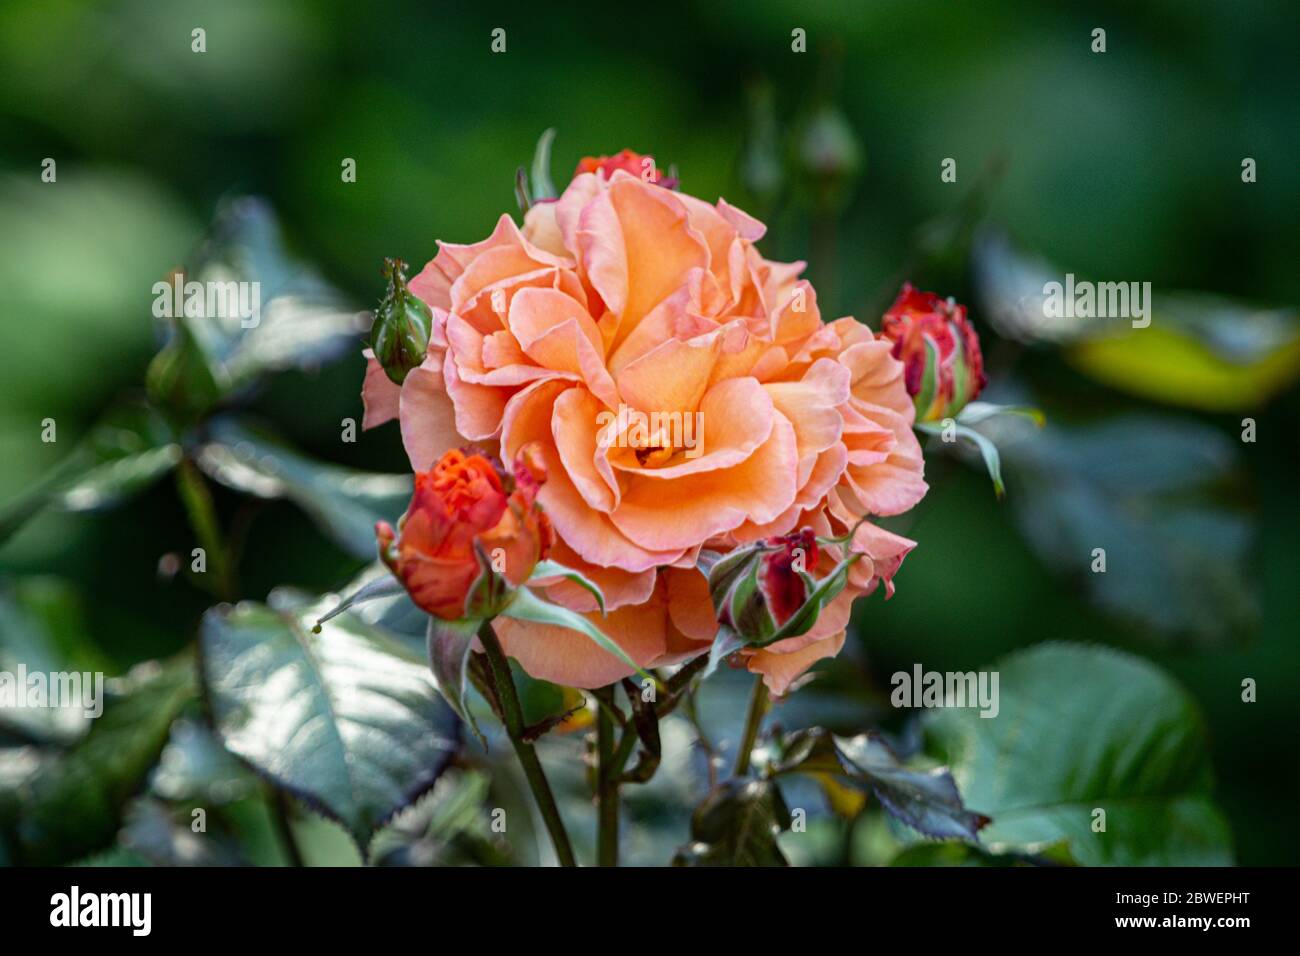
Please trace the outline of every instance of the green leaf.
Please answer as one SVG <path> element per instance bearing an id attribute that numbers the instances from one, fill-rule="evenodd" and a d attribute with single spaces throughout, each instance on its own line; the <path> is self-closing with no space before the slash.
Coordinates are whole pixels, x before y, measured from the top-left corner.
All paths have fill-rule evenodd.
<path id="1" fill-rule="evenodd" d="M 169 738 L 150 780 L 149 793 L 167 801 L 188 803 L 208 808 L 223 806 L 255 794 L 262 786 L 253 775 L 229 753 L 205 723 L 183 716 L 173 723 Z"/>
<path id="2" fill-rule="evenodd" d="M 855 788 L 874 793 L 888 813 L 931 838 L 977 840 L 979 830 L 989 822 L 987 816 L 967 810 L 951 774 L 943 768 L 922 771 L 905 768 L 878 734 L 868 733 L 851 739 L 839 738 L 819 728 L 796 732 L 782 742 L 782 756 L 772 770 L 777 774 L 793 773 L 830 774 L 844 779 Z"/>
<path id="3" fill-rule="evenodd" d="M 312 460 L 292 450 L 264 432 L 253 429 L 230 418 L 218 418 L 211 423 L 208 440 L 197 453 L 197 463 L 213 479 L 236 490 L 264 498 L 287 498 L 300 506 L 345 550 L 362 559 L 376 554 L 375 521 L 383 519 L 395 522 L 405 510 L 412 493 L 411 476 L 361 472 Z"/>
<path id="4" fill-rule="evenodd" d="M 1000 456 L 998 449 L 992 440 L 974 429 L 954 420 L 949 426 L 939 422 L 928 422 L 918 423 L 915 427 L 924 433 L 942 438 L 944 432 L 950 427 L 956 437 L 964 438 L 974 444 L 980 453 L 987 471 L 992 481 L 996 496 L 1000 498 L 1005 495 L 1005 486 L 1002 478 Z"/>
<path id="5" fill-rule="evenodd" d="M 582 587 L 593 595 L 603 615 L 605 611 L 605 601 L 601 588 L 580 572 L 555 561 L 547 559 L 538 562 L 527 584 L 532 584 L 538 580 L 556 576 L 563 577 Z"/>
<path id="6" fill-rule="evenodd" d="M 531 168 L 531 199 L 534 204 L 540 200 L 555 199 L 559 195 L 552 181 L 550 172 L 551 162 L 551 149 L 556 133 L 555 128 L 548 128 L 540 136 L 536 146 Z"/>
<path id="7" fill-rule="evenodd" d="M 528 587 L 520 587 L 514 597 L 500 615 L 513 619 L 557 626 L 576 631 L 586 636 L 599 646 L 633 669 L 642 677 L 656 682 L 654 677 L 644 670 L 615 642 L 583 615 L 538 597 Z"/>
<path id="8" fill-rule="evenodd" d="M 1035 551 L 1052 566 L 1073 578 L 1096 605 L 1130 625 L 1136 639 L 1210 643 L 1250 633 L 1259 620 L 1260 595 L 1249 557 L 1257 522 L 1233 488 L 1239 474 L 1240 444 L 1210 425 L 1163 416 L 1133 415 L 1085 427 L 1052 426 L 1032 439 L 1004 443 L 1015 494 L 1011 497 L 1015 518 Z M 1097 571 L 1097 549 L 1104 551 L 1105 572 Z"/>
<path id="9" fill-rule="evenodd" d="M 314 368 L 354 349 L 364 325 L 363 314 L 348 306 L 337 292 L 313 271 L 287 256 L 276 220 L 269 206 L 259 198 L 243 197 L 222 204 L 209 234 L 184 269 L 184 281 L 208 284 L 257 283 L 260 311 L 255 319 L 242 317 L 229 307 L 220 315 L 182 315 L 166 320 L 172 337 L 152 365 L 149 374 L 153 394 L 189 388 L 191 411 L 201 411 L 221 396 L 244 387 L 265 373 L 292 368 Z M 198 382 L 197 390 L 186 382 Z"/>
<path id="10" fill-rule="evenodd" d="M 488 799 L 491 780 L 484 772 L 468 770 L 447 772 L 440 779 L 432 792 L 398 815 L 389 826 L 376 835 L 372 848 L 373 865 L 422 867 L 470 865 L 504 865 L 509 861 L 491 830 Z"/>
<path id="11" fill-rule="evenodd" d="M 923 340 L 927 354 L 919 390 L 914 399 L 914 403 L 918 417 L 928 411 L 933 403 L 938 387 L 938 369 L 941 361 L 939 348 L 937 344 L 929 335 L 924 335 Z"/>
<path id="12" fill-rule="evenodd" d="M 482 622 L 474 620 L 447 621 L 430 615 L 427 630 L 427 651 L 431 669 L 439 692 L 459 717 L 469 724 L 486 750 L 486 741 L 471 713 L 465 699 L 467 687 L 467 669 L 472 646 Z"/>
<path id="13" fill-rule="evenodd" d="M 81 688 L 93 691 L 95 675 L 109 669 L 109 663 L 93 642 L 75 590 L 60 579 L 32 577 L 0 583 L 0 672 L 16 676 L 21 666 L 28 674 L 81 673 Z M 0 731 L 9 731 L 28 741 L 47 744 L 71 745 L 89 730 L 94 718 L 87 716 L 85 706 L 0 708 Z"/>
<path id="14" fill-rule="evenodd" d="M 340 614 L 354 607 L 372 600 L 389 597 L 405 592 L 404 584 L 385 569 L 385 573 L 381 576 L 373 578 L 337 603 L 317 621 L 313 631 Z"/>
<path id="15" fill-rule="evenodd" d="M 52 507 L 75 512 L 107 508 L 150 484 L 177 464 L 183 454 L 170 429 L 158 414 L 145 406 L 130 405 L 117 408 L 92 429 L 73 451 L 58 463 L 38 486 L 23 497 L 0 510 L 0 543 L 4 542 L 42 508 Z"/>
<path id="16" fill-rule="evenodd" d="M 1066 353 L 1070 362 L 1093 378 L 1113 388 L 1140 397 L 1212 412 L 1251 411 L 1261 408 L 1300 378 L 1300 312 L 1293 308 L 1268 309 L 1207 294 L 1175 292 L 1154 296 L 1150 327 L 1134 329 L 1130 323 L 1105 321 L 1106 334 L 1090 336 L 1074 344 Z"/>
<path id="17" fill-rule="evenodd" d="M 979 401 L 973 401 L 966 405 L 957 416 L 957 422 L 971 426 L 999 416 L 1016 416 L 1028 419 L 1039 427 L 1046 425 L 1046 417 L 1040 409 L 1025 405 L 999 405 L 994 403 Z"/>
<path id="18" fill-rule="evenodd" d="M 744 639 L 733 629 L 721 623 L 710 647 L 709 658 L 705 668 L 701 674 L 700 680 L 707 679 L 727 657 L 746 646 Z"/>
<path id="19" fill-rule="evenodd" d="M 791 815 L 775 782 L 770 780 L 728 780 L 711 791 L 693 814 L 691 822 L 691 842 L 679 850 L 673 861 L 673 866 L 788 866 L 777 840 L 779 834 L 791 827 Z"/>
<path id="20" fill-rule="evenodd" d="M 233 841 L 221 838 L 217 833 L 195 832 L 192 827 L 192 818 L 188 810 L 183 808 L 180 813 L 161 801 L 149 796 L 134 801 L 127 811 L 125 826 L 118 839 L 122 848 L 155 866 L 179 867 L 188 866 L 237 866 L 246 864 Z"/>
<path id="21" fill-rule="evenodd" d="M 1038 853 L 1065 839 L 1074 858 L 1084 865 L 1163 866 L 1231 865 L 1232 858 L 1228 825 L 1210 797 L 1210 765 L 1204 725 L 1189 695 L 1156 667 L 1134 656 L 1096 647 L 1051 642 L 1012 655 L 998 662 L 1000 707 L 996 717 L 983 719 L 975 709 L 949 708 L 928 714 L 925 726 L 931 752 L 948 763 L 966 801 L 994 818 L 981 836 L 990 852 Z M 1105 831 L 1094 832 L 1095 810 L 1105 810 Z"/>
<path id="22" fill-rule="evenodd" d="M 318 635 L 311 630 L 325 606 L 297 596 L 275 594 L 272 606 L 249 602 L 209 610 L 200 628 L 204 680 L 216 729 L 228 749 L 269 780 L 345 827 L 363 853 L 373 833 L 389 818 L 433 785 L 458 746 L 458 720 L 436 693 L 427 666 L 377 630 L 347 613 L 326 623 Z"/>
<path id="23" fill-rule="evenodd" d="M 12 792 L 0 792 L 0 843 L 10 843 L 17 861 L 25 865 L 59 865 L 105 848 L 117 833 L 127 801 L 142 788 L 166 741 L 173 720 L 196 693 L 192 663 L 187 657 L 164 667 L 144 667 L 129 678 L 109 682 L 103 714 L 83 738 L 67 750 L 44 762 Z"/>

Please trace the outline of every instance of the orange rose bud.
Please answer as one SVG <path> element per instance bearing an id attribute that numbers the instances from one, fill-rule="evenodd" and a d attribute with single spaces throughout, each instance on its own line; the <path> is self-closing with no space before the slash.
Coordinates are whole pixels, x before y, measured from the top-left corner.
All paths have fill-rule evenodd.
<path id="1" fill-rule="evenodd" d="M 546 476 L 536 446 L 529 445 L 520 450 L 511 473 L 504 472 L 481 454 L 451 449 L 428 471 L 415 474 L 415 494 L 396 531 L 386 521 L 375 524 L 380 557 L 401 581 L 416 604 L 428 613 L 447 620 L 492 617 L 503 608 L 514 588 L 520 586 L 549 551 L 555 537 L 549 521 L 536 502 L 537 493 Z"/>
<path id="2" fill-rule="evenodd" d="M 917 421 L 935 421 L 954 416 L 984 388 L 986 380 L 978 337 L 967 319 L 965 307 L 950 299 L 940 299 L 937 295 L 917 290 L 910 283 L 904 285 L 897 299 L 884 315 L 880 337 L 894 342 L 892 356 L 904 362 L 904 378 L 908 393 L 914 397 Z"/>
<path id="3" fill-rule="evenodd" d="M 673 189 L 677 186 L 677 180 L 668 178 L 657 168 L 653 156 L 640 154 L 626 148 L 613 156 L 585 157 L 580 161 L 575 172 L 575 176 L 585 173 L 594 173 L 607 180 L 613 176 L 616 171 L 622 170 L 647 182 Z"/>

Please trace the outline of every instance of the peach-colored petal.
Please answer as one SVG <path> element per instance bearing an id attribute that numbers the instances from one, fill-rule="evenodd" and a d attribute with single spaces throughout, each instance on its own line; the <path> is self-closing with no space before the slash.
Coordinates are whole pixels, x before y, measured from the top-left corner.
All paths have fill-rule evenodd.
<path id="1" fill-rule="evenodd" d="M 712 387 L 699 404 L 698 419 L 682 420 L 678 429 L 685 439 L 688 426 L 702 451 L 694 457 L 688 457 L 694 449 L 674 455 L 670 464 L 654 467 L 642 467 L 633 452 L 629 450 L 620 457 L 612 459 L 616 469 L 628 475 L 636 475 L 648 480 L 662 482 L 736 467 L 751 457 L 771 436 L 776 420 L 772 400 L 762 386 L 752 379 L 728 379 Z M 702 426 L 696 431 L 695 420 Z"/>
<path id="2" fill-rule="evenodd" d="M 556 202 L 540 202 L 533 205 L 525 215 L 523 233 L 526 239 L 539 248 L 558 256 L 568 257 L 570 253 L 564 244 L 564 239 L 556 218 Z"/>
<path id="3" fill-rule="evenodd" d="M 400 386 L 390 380 L 375 357 L 373 351 L 368 348 L 363 351 L 367 364 L 362 391 L 364 413 L 362 427 L 366 430 L 383 424 L 397 417 L 399 409 Z"/>
<path id="4" fill-rule="evenodd" d="M 575 300 L 556 289 L 530 289 L 519 290 L 510 306 L 509 319 L 510 328 L 524 353 L 543 368 L 579 375 L 594 394 L 612 408 L 618 405 L 617 389 L 603 362 L 603 342 L 593 320 Z"/>
<path id="5" fill-rule="evenodd" d="M 788 508 L 796 496 L 797 448 L 793 426 L 779 413 L 774 419 L 770 437 L 747 459 L 738 466 L 689 475 L 666 482 L 639 475 L 629 482 L 620 505 L 610 517 L 614 525 L 631 539 L 645 548 L 659 550 L 686 549 L 714 535 L 726 532 L 749 520 L 761 523 L 772 520 Z"/>
<path id="6" fill-rule="evenodd" d="M 455 427 L 455 413 L 443 382 L 441 357 L 431 352 L 419 367 L 409 372 L 400 391 L 400 425 L 403 444 L 414 471 L 426 471 L 449 449 L 466 443 Z"/>
<path id="7" fill-rule="evenodd" d="M 623 400 L 635 408 L 648 413 L 659 412 L 689 413 L 698 409 L 710 381 L 715 361 L 724 348 L 734 351 L 739 347 L 728 342 L 745 338 L 743 330 L 739 326 L 728 329 L 716 329 L 687 341 L 674 338 L 663 342 L 624 367 L 617 377 L 618 392 Z"/>
<path id="8" fill-rule="evenodd" d="M 607 611 L 630 605 L 641 605 L 650 599 L 655 588 L 657 572 L 653 568 L 639 572 L 631 572 L 616 568 L 594 565 L 584 560 L 561 540 L 557 540 L 551 551 L 550 558 L 584 575 L 601 589 Z M 553 601 L 570 609 L 585 612 L 593 612 L 599 609 L 595 598 L 586 588 L 567 579 L 546 579 L 544 585 L 547 596 Z"/>
<path id="9" fill-rule="evenodd" d="M 708 267 L 709 255 L 705 243 L 690 226 L 686 209 L 671 191 L 645 183 L 621 171 L 614 174 L 607 189 L 596 193 L 581 215 L 578 243 L 590 279 L 609 309 L 619 316 L 619 326 L 612 345 L 617 346 L 647 313 L 676 290 L 688 269 Z"/>
<path id="10" fill-rule="evenodd" d="M 664 564 L 669 564 L 681 557 L 682 549 L 655 549 L 642 547 L 632 541 L 614 526 L 606 515 L 591 508 L 581 496 L 565 472 L 554 443 L 551 424 L 556 398 L 566 388 L 575 387 L 566 382 L 547 380 L 528 386 L 511 399 L 505 411 L 502 429 L 502 455 L 511 460 L 522 445 L 530 441 L 539 441 L 548 477 L 537 496 L 558 534 L 580 557 L 592 564 L 638 572 Z"/>
<path id="11" fill-rule="evenodd" d="M 684 634 L 697 642 L 711 642 L 716 634 L 718 624 L 709 591 L 706 577 L 697 569 L 666 568 L 660 572 L 665 581 L 670 616 L 674 624 Z"/>
<path id="12" fill-rule="evenodd" d="M 763 386 L 776 408 L 794 424 L 799 450 L 799 485 L 806 483 L 820 454 L 840 441 L 844 421 L 838 407 L 849 399 L 849 370 L 836 361 L 826 358 L 815 362 L 798 382 L 771 383 Z"/>
<path id="13" fill-rule="evenodd" d="M 736 231 L 741 238 L 750 243 L 757 243 L 766 234 L 766 227 L 762 222 L 720 198 L 717 203 L 718 212 Z"/>
<path id="14" fill-rule="evenodd" d="M 745 656 L 746 665 L 749 672 L 762 675 L 764 682 L 773 696 L 783 696 L 792 684 L 819 660 L 836 656 L 844 645 L 845 633 L 839 632 L 791 653 L 781 653 L 779 643 Z"/>
<path id="15" fill-rule="evenodd" d="M 619 659 L 601 648 L 585 635 L 566 628 L 498 617 L 493 621 L 493 626 L 507 654 L 515 659 L 530 676 L 562 685 L 583 688 L 602 687 L 635 673 Z M 620 608 L 603 617 L 589 613 L 588 618 L 639 664 L 644 667 L 666 651 L 667 608 L 664 603 L 653 601 L 642 605 Z"/>
<path id="16" fill-rule="evenodd" d="M 608 513 L 617 506 L 620 490 L 616 482 L 611 482 L 597 466 L 597 418 L 605 408 L 586 388 L 573 388 L 560 393 L 555 401 L 551 425 L 556 448 L 566 474 L 590 507 Z"/>
<path id="17" fill-rule="evenodd" d="M 455 361 L 449 360 L 443 363 L 443 377 L 446 391 L 453 404 L 456 430 L 471 441 L 487 441 L 495 439 L 499 435 L 509 393 L 504 389 L 467 382 L 460 378 Z"/>

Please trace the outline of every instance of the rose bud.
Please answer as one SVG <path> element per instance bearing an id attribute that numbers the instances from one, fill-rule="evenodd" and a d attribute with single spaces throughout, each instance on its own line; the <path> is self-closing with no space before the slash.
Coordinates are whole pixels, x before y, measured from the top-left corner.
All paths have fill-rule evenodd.
<path id="1" fill-rule="evenodd" d="M 411 370 L 421 365 L 426 356 L 432 325 L 430 308 L 407 288 L 406 264 L 400 260 L 385 258 L 382 273 L 388 280 L 388 289 L 377 310 L 371 333 L 371 347 L 377 360 L 393 383 L 400 385 Z"/>
<path id="2" fill-rule="evenodd" d="M 606 180 L 610 179 L 616 171 L 622 170 L 648 183 L 659 185 L 669 189 L 675 189 L 678 183 L 677 179 L 668 177 L 656 167 L 653 156 L 640 154 L 626 148 L 613 156 L 585 157 L 580 161 L 575 171 L 575 176 L 585 173 L 594 173 Z"/>
<path id="3" fill-rule="evenodd" d="M 771 537 L 731 553 L 718 561 L 709 572 L 709 587 L 720 624 L 733 630 L 744 644 L 766 644 L 777 638 L 796 636 L 808 630 L 815 621 L 823 602 L 823 595 L 813 593 L 819 582 L 808 572 L 817 566 L 820 556 L 814 531 L 806 528 L 783 536 Z"/>
<path id="4" fill-rule="evenodd" d="M 954 416 L 981 391 L 986 383 L 978 337 L 967 318 L 966 308 L 950 298 L 945 300 L 932 293 L 922 292 L 907 283 L 884 316 L 880 337 L 893 342 L 892 356 L 903 362 L 906 389 L 914 400 L 917 421 L 935 421 Z"/>
<path id="5" fill-rule="evenodd" d="M 551 525 L 536 503 L 537 491 L 545 480 L 545 471 L 534 443 L 521 448 L 510 474 L 502 471 L 482 455 L 451 449 L 429 471 L 416 473 L 414 498 L 395 531 L 386 521 L 376 523 L 380 557 L 404 585 L 414 602 L 426 612 L 446 620 L 491 618 L 507 604 L 514 590 L 530 577 L 536 564 L 546 556 L 554 540 Z"/>

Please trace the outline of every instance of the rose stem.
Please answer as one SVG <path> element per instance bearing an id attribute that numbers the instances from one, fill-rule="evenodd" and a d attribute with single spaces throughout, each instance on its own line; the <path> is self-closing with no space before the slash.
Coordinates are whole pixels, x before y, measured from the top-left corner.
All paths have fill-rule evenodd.
<path id="1" fill-rule="evenodd" d="M 192 459 L 187 457 L 182 459 L 175 473 L 178 490 L 191 526 L 206 554 L 206 561 L 213 566 L 215 582 L 214 590 L 221 600 L 234 601 L 237 597 L 237 588 L 228 553 L 222 541 L 219 522 L 210 489 L 201 472 Z"/>
<path id="2" fill-rule="evenodd" d="M 291 825 L 291 812 L 289 799 L 285 792 L 268 784 L 267 788 L 272 820 L 286 856 L 291 866 L 298 867 L 306 866 Z"/>
<path id="3" fill-rule="evenodd" d="M 759 675 L 755 681 L 750 698 L 744 733 L 737 756 L 734 773 L 736 777 L 745 776 L 749 770 L 751 753 L 768 706 L 769 699 L 763 676 Z"/>
<path id="4" fill-rule="evenodd" d="M 598 709 L 597 724 L 597 784 L 599 813 L 598 836 L 598 865 L 604 867 L 614 867 L 618 865 L 619 784 L 618 776 L 622 765 L 616 766 L 613 718 L 604 707 Z"/>
<path id="5" fill-rule="evenodd" d="M 541 813 L 561 865 L 568 867 L 576 866 L 571 845 L 541 763 L 532 744 L 523 739 L 525 727 L 521 708 L 508 662 L 489 621 L 485 621 L 478 631 L 478 637 L 487 657 L 500 706 L 502 720 Z"/>

